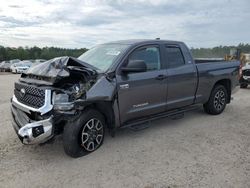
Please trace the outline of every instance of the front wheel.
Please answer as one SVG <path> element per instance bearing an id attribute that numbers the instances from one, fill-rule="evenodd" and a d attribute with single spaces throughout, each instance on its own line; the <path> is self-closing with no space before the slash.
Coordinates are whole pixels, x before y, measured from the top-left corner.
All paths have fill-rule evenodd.
<path id="1" fill-rule="evenodd" d="M 208 102 L 203 105 L 205 112 L 209 113 L 207 114 L 217 115 L 223 112 L 226 106 L 227 102 L 228 94 L 226 88 L 222 85 L 216 85 L 212 91 L 209 99 Z"/>
<path id="2" fill-rule="evenodd" d="M 65 153 L 72 157 L 76 158 L 79 157 L 86 155 L 98 149 L 102 144 L 104 139 L 105 125 L 105 120 L 102 114 L 95 110 L 91 109 L 92 110 L 83 111 L 82 113 L 77 119 L 67 123 L 64 128 L 63 137 L 63 144 Z"/>

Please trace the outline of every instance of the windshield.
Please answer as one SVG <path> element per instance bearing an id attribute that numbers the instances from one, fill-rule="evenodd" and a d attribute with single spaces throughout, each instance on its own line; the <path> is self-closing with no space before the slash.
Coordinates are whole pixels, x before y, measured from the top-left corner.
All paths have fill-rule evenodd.
<path id="1" fill-rule="evenodd" d="M 129 45 L 121 44 L 102 44 L 104 45 L 99 45 L 90 49 L 79 57 L 77 58 L 95 67 L 102 72 L 104 72 L 110 67 L 117 57 L 121 54 L 127 49 Z"/>

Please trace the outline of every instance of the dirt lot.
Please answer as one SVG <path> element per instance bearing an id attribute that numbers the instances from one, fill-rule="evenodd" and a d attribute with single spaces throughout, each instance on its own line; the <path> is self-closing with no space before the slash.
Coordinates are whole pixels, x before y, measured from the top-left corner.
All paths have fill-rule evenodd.
<path id="1" fill-rule="evenodd" d="M 62 138 L 58 137 L 53 144 L 49 144 L 42 146 L 25 146 L 20 143 L 11 125 L 10 110 L 10 105 L 9 101 L 13 91 L 13 82 L 19 78 L 19 75 L 0 75 L 0 180 L 0 187 L 112 187 L 145 187 L 143 188 L 163 187 L 250 187 L 250 89 L 241 90 L 235 94 L 233 102 L 228 106 L 223 114 L 219 116 L 211 116 L 204 113 L 202 109 L 192 112 L 186 113 L 185 118 L 177 120 L 164 119 L 153 122 L 151 127 L 142 131 L 136 132 L 129 130 L 120 130 L 114 139 L 107 135 L 103 146 L 97 151 L 87 156 L 81 158 L 75 159 L 70 158 L 64 154 L 62 146 Z"/>

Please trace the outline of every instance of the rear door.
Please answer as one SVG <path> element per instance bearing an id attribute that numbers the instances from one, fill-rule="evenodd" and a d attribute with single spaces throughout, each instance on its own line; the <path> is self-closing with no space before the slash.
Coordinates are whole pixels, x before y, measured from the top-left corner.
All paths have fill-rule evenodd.
<path id="1" fill-rule="evenodd" d="M 182 47 L 178 45 L 165 45 L 165 60 L 167 63 L 167 73 L 168 77 L 167 82 L 168 82 L 167 103 L 167 110 L 169 110 L 193 104 L 195 98 L 195 94 L 197 86 L 197 74 L 196 67 L 193 63 L 192 61 L 185 59 L 183 54 Z"/>
<path id="2" fill-rule="evenodd" d="M 133 60 L 144 60 L 147 66 L 147 72 L 132 73 L 126 74 L 122 73 L 116 76 L 117 80 L 118 92 L 118 100 L 120 115 L 120 119 L 121 123 L 131 120 L 162 112 L 166 109 L 167 79 L 166 73 L 166 69 L 162 69 L 160 49 L 159 45 L 147 45 L 136 49 L 130 53 L 126 61 Z"/>

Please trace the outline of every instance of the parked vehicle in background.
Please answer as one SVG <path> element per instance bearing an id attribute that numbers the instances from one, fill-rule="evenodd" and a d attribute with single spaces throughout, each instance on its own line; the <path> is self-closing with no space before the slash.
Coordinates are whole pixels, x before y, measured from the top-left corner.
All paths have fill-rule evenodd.
<path id="1" fill-rule="evenodd" d="M 38 65 L 38 64 L 46 62 L 48 60 L 41 59 L 37 59 L 33 61 L 32 67 Z"/>
<path id="2" fill-rule="evenodd" d="M 10 71 L 10 67 L 11 65 L 10 61 L 3 61 L 1 64 L 0 68 L 1 72 L 9 72 Z"/>
<path id="3" fill-rule="evenodd" d="M 10 72 L 11 70 L 11 65 L 14 65 L 12 64 L 17 63 L 21 61 L 18 59 L 14 59 L 9 61 L 4 61 L 1 66 L 1 71 L 6 72 Z"/>
<path id="4" fill-rule="evenodd" d="M 250 83 L 250 54 L 244 54 L 244 57 L 242 65 L 242 72 L 240 78 L 240 87 L 243 88 L 247 88 Z"/>
<path id="5" fill-rule="evenodd" d="M 250 54 L 248 53 L 242 53 L 240 48 L 236 49 L 234 48 L 230 50 L 230 54 L 225 55 L 225 60 L 229 61 L 230 60 L 239 60 L 240 62 L 240 74 L 239 76 L 240 88 L 247 88 L 250 83 Z"/>
<path id="6" fill-rule="evenodd" d="M 14 60 L 6 61 L 2 61 L 0 64 L 0 71 L 3 72 L 21 73 L 22 73 L 26 71 L 32 66 L 33 66 L 37 65 L 46 61 L 47 60 L 42 59 L 28 60 L 24 60 L 22 61 L 18 59 L 12 59 Z"/>
<path id="7" fill-rule="evenodd" d="M 11 64 L 18 63 L 22 60 L 18 59 L 14 59 L 9 61 L 10 63 Z"/>
<path id="8" fill-rule="evenodd" d="M 2 68 L 4 64 L 4 62 L 3 60 L 0 64 L 0 72 L 2 72 L 2 69 L 4 68 Z"/>
<path id="9" fill-rule="evenodd" d="M 25 61 L 31 61 L 29 62 L 36 63 L 45 62 L 47 60 L 41 59 L 28 59 Z"/>
<path id="10" fill-rule="evenodd" d="M 12 66 L 11 64 L 11 72 L 14 73 L 23 73 L 27 71 L 32 65 L 32 62 L 28 60 L 24 60 L 18 63 L 14 63 Z"/>
<path id="11" fill-rule="evenodd" d="M 231 95 L 239 84 L 239 61 L 194 60 L 188 48 L 183 42 L 159 40 L 125 40 L 99 45 L 89 50 L 78 58 L 68 57 L 55 58 L 30 68 L 27 73 L 22 74 L 21 78 L 15 83 L 11 109 L 13 121 L 13 126 L 22 143 L 27 144 L 34 144 L 45 143 L 58 134 L 63 134 L 63 143 L 65 152 L 72 157 L 77 157 L 85 155 L 94 151 L 102 145 L 106 128 L 114 136 L 116 128 L 129 127 L 135 128 L 155 119 L 171 116 L 177 117 L 188 111 L 203 105 L 204 109 L 208 114 L 217 115 L 223 112 L 227 104 L 231 102 Z"/>
<path id="12" fill-rule="evenodd" d="M 33 63 L 42 63 L 48 60 L 42 59 L 35 59 Z"/>

